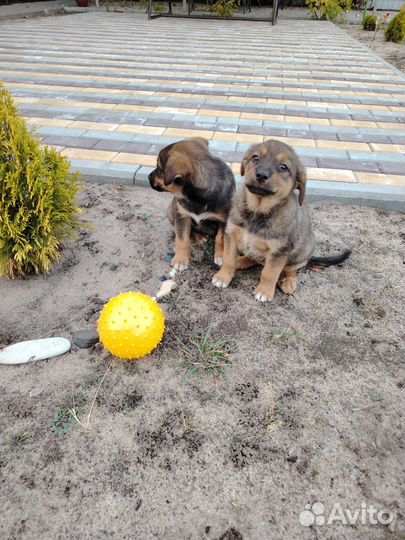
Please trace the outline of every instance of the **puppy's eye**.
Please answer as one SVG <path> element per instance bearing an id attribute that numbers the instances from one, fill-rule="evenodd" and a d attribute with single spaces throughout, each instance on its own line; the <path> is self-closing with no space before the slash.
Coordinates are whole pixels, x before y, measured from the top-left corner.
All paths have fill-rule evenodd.
<path id="1" fill-rule="evenodd" d="M 278 170 L 281 172 L 287 172 L 289 170 L 287 165 L 283 164 L 281 164 L 278 166 Z"/>
<path id="2" fill-rule="evenodd" d="M 256 155 L 253 155 L 251 159 L 252 162 L 256 163 L 260 161 L 260 156 Z"/>

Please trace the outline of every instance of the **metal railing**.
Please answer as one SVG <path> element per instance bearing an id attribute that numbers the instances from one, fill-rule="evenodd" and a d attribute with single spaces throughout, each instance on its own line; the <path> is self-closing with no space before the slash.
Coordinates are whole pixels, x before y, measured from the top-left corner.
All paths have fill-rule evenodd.
<path id="1" fill-rule="evenodd" d="M 168 0 L 168 11 L 163 13 L 155 12 L 153 8 L 154 0 L 148 0 L 148 6 L 147 11 L 148 15 L 148 19 L 153 19 L 161 17 L 187 18 L 200 19 L 229 20 L 241 20 L 252 21 L 269 22 L 273 25 L 276 23 L 278 15 L 279 5 L 279 0 L 273 0 L 271 16 L 258 16 L 250 15 L 252 10 L 251 0 L 241 0 L 242 14 L 238 13 L 230 16 L 224 16 L 216 14 L 207 10 L 196 10 L 196 0 L 186 0 L 187 8 L 186 12 L 173 12 L 173 4 L 176 3 L 172 0 Z M 223 10 L 226 14 L 226 0 L 223 0 Z M 212 7 L 212 0 L 207 0 L 207 5 Z"/>

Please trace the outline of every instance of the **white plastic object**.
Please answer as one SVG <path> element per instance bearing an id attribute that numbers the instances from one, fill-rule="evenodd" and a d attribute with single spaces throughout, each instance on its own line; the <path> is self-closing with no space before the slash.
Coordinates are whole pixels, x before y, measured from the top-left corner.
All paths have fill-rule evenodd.
<path id="1" fill-rule="evenodd" d="M 10 365 L 26 363 L 33 361 L 41 360 L 60 355 L 70 350 L 71 344 L 68 339 L 60 337 L 56 337 L 54 338 L 48 338 L 25 341 L 14 344 L 6 347 L 0 351 L 0 364 L 8 364 Z"/>

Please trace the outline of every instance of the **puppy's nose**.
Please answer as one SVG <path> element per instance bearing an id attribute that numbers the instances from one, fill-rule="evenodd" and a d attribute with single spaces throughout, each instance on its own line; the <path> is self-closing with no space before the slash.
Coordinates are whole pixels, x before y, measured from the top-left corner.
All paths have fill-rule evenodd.
<path id="1" fill-rule="evenodd" d="M 258 182 L 262 182 L 266 181 L 269 177 L 267 173 L 262 171 L 257 171 L 256 174 L 256 178 Z"/>

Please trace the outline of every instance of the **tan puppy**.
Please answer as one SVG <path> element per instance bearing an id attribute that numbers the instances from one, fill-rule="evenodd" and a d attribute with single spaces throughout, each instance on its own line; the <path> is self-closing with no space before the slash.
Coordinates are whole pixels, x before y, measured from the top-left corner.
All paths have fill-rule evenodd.
<path id="1" fill-rule="evenodd" d="M 315 241 L 309 216 L 303 203 L 305 195 L 306 181 L 305 170 L 293 149 L 282 142 L 270 140 L 261 144 L 252 146 L 246 154 L 241 165 L 241 174 L 245 177 L 243 189 L 235 195 L 225 231 L 224 248 L 224 262 L 220 271 L 214 275 L 212 282 L 216 287 L 223 288 L 227 287 L 233 278 L 237 268 L 247 268 L 259 263 L 263 265 L 260 282 L 254 292 L 256 299 L 262 302 L 271 301 L 278 283 L 282 291 L 290 295 L 296 290 L 298 270 L 310 263 L 325 266 L 342 263 L 350 254 L 350 250 L 336 257 L 310 258 L 314 250 Z M 294 192 L 298 188 L 298 196 Z"/>

